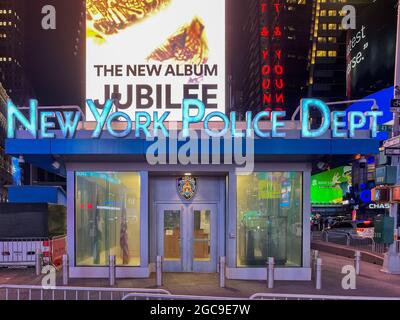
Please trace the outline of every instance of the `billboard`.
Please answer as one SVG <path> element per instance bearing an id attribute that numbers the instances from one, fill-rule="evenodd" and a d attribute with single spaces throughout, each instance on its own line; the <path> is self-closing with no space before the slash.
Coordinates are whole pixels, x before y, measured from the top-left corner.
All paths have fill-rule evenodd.
<path id="1" fill-rule="evenodd" d="M 352 166 L 345 166 L 326 171 L 315 175 L 311 177 L 311 204 L 341 204 L 343 200 L 343 196 L 348 192 L 351 185 L 351 174 Z"/>
<path id="2" fill-rule="evenodd" d="M 216 110 L 225 113 L 225 0 L 86 0 L 86 98 L 94 100 L 98 109 L 102 108 L 107 99 L 113 99 L 115 111 L 122 111 L 132 117 L 136 112 L 144 111 L 149 113 L 167 111 L 171 113 L 166 121 L 181 120 L 181 106 L 183 98 L 198 98 L 205 103 L 207 110 L 206 115 Z M 88 121 L 94 120 L 91 112 L 87 112 Z"/>
<path id="3" fill-rule="evenodd" d="M 396 48 L 397 0 L 387 0 L 383 1 L 376 1 L 368 5 L 357 10 L 357 29 L 349 31 L 347 35 L 347 69 L 346 73 L 347 81 L 347 97 L 350 99 L 358 99 L 366 97 L 379 91 L 393 86 L 394 80 L 395 54 Z"/>

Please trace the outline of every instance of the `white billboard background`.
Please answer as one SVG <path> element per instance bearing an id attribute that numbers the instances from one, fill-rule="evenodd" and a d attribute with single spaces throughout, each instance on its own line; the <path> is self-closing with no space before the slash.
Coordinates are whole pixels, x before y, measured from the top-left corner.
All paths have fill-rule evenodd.
<path id="1" fill-rule="evenodd" d="M 157 84 L 163 85 L 163 101 L 165 101 L 165 90 L 164 85 L 168 84 L 172 85 L 172 103 L 181 103 L 183 98 L 183 85 L 189 83 L 190 77 L 182 76 L 164 76 L 163 74 L 159 77 L 128 77 L 98 76 L 94 65 L 105 65 L 109 67 L 113 65 L 123 65 L 124 72 L 127 65 L 148 64 L 155 64 L 159 62 L 149 62 L 145 59 L 157 48 L 163 44 L 183 26 L 191 23 L 195 17 L 199 17 L 205 26 L 204 32 L 208 43 L 208 66 L 218 65 L 218 76 L 203 77 L 198 84 L 218 84 L 218 91 L 213 90 L 209 93 L 217 93 L 217 98 L 208 102 L 218 104 L 218 109 L 207 109 L 206 115 L 213 111 L 220 111 L 225 113 L 225 0 L 172 0 L 169 6 L 140 23 L 132 25 L 114 35 L 108 36 L 106 42 L 98 45 L 91 37 L 87 37 L 86 50 L 86 97 L 104 103 L 104 88 L 106 84 L 113 85 L 120 85 L 121 103 L 125 103 L 127 99 L 127 85 L 148 84 L 155 90 Z M 130 115 L 133 120 L 135 111 L 158 112 L 168 111 L 172 112 L 167 121 L 181 121 L 181 110 L 173 109 L 166 110 L 163 102 L 163 109 L 157 109 L 155 101 L 152 108 L 136 110 L 136 100 L 135 89 L 133 89 L 133 102 L 130 108 L 122 111 Z M 185 63 L 168 60 L 161 64 L 183 64 Z M 87 108 L 87 121 L 95 120 Z M 201 85 L 199 91 L 190 91 L 198 93 L 201 100 Z"/>

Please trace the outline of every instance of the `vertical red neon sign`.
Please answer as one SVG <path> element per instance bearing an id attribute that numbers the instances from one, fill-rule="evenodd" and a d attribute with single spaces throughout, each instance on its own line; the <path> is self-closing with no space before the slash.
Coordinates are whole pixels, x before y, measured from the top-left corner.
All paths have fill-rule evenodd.
<path id="1" fill-rule="evenodd" d="M 281 17 L 283 10 L 282 0 L 260 0 L 260 22 L 261 28 L 260 32 L 261 42 L 261 73 L 262 101 L 263 109 L 267 111 L 281 111 L 285 109 L 285 96 L 284 92 L 285 84 L 284 77 L 285 73 L 284 62 L 284 57 L 282 48 L 283 32 L 282 21 Z"/>

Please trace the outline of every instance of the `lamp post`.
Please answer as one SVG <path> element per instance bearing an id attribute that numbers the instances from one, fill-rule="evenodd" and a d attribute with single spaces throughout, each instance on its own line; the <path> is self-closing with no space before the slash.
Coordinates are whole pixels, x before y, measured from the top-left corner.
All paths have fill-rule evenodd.
<path id="1" fill-rule="evenodd" d="M 376 99 L 370 98 L 368 99 L 348 100 L 331 102 L 324 103 L 328 106 L 342 105 L 358 103 L 366 103 L 371 102 L 373 103 L 371 109 L 372 110 L 378 110 L 379 108 Z M 292 116 L 291 121 L 295 121 L 297 116 L 300 114 L 301 105 L 299 105 L 296 109 Z"/>
<path id="2" fill-rule="evenodd" d="M 390 245 L 388 252 L 384 256 L 384 262 L 382 271 L 387 273 L 396 274 L 400 274 L 400 257 L 397 251 L 396 247 L 396 243 Z M 396 48 L 395 67 L 394 98 L 400 98 L 400 93 L 398 89 L 398 85 L 400 85 L 400 1 L 398 1 L 397 10 L 397 31 Z M 393 133 L 393 137 L 398 136 L 400 132 L 400 128 L 399 119 L 400 121 L 399 113 L 395 112 L 394 115 Z M 397 221 L 398 203 L 392 203 L 390 207 L 390 216 L 394 218 L 394 223 L 396 229 L 397 227 Z M 394 156 L 392 159 L 392 165 L 397 166 L 398 170 L 397 169 L 396 185 L 400 184 L 400 173 L 399 171 L 400 157 Z"/>

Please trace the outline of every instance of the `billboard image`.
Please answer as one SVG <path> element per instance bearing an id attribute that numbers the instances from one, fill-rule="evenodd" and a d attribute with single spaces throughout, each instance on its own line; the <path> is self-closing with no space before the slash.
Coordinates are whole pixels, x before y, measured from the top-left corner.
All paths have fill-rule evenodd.
<path id="1" fill-rule="evenodd" d="M 349 31 L 347 35 L 347 70 L 346 74 L 347 82 L 347 97 L 351 99 L 358 99 L 363 98 L 379 91 L 393 86 L 395 62 L 397 16 L 395 11 L 397 0 L 387 0 L 374 2 L 361 10 L 357 16 L 357 29 Z"/>
<path id="2" fill-rule="evenodd" d="M 198 98 L 204 102 L 208 113 L 215 111 L 225 112 L 225 0 L 203 0 L 86 0 L 86 97 L 95 101 L 97 108 L 101 109 L 107 99 L 113 98 L 115 109 L 126 113 L 132 117 L 136 112 L 143 111 L 150 113 L 167 111 L 171 113 L 166 121 L 181 120 L 181 106 L 183 98 Z M 89 111 L 87 120 L 95 120 Z"/>
<path id="3" fill-rule="evenodd" d="M 311 179 L 311 204 L 341 204 L 343 200 L 343 196 L 348 192 L 351 185 L 351 166 L 343 166 L 320 173 L 312 176 Z"/>

